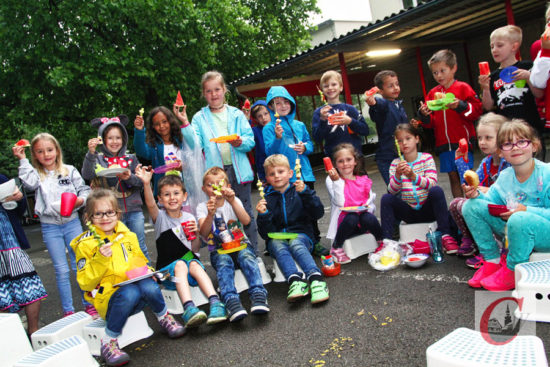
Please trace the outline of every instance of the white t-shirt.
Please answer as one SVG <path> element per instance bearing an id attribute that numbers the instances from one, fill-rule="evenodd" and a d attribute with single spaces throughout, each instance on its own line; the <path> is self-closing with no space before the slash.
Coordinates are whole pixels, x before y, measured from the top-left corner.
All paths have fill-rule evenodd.
<path id="1" fill-rule="evenodd" d="M 216 216 L 221 216 L 226 223 L 230 220 L 238 220 L 238 219 L 231 205 L 225 200 L 223 206 L 216 209 Z M 206 202 L 203 202 L 198 205 L 196 212 L 198 220 L 202 219 L 207 217 L 208 213 L 208 208 L 207 210 Z M 238 197 L 235 197 L 236 202 L 240 205 L 243 205 L 241 201 Z"/>
<path id="2" fill-rule="evenodd" d="M 173 144 L 165 144 L 164 147 L 164 153 L 165 161 L 168 161 L 172 159 L 170 158 L 174 158 L 182 162 L 183 162 L 183 155 L 181 149 Z"/>

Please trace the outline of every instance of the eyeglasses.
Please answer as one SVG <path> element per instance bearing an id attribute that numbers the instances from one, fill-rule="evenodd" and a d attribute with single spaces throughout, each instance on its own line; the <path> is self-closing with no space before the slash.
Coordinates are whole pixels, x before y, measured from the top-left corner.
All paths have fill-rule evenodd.
<path id="1" fill-rule="evenodd" d="M 516 147 L 520 149 L 523 149 L 527 147 L 531 144 L 531 140 L 524 139 L 520 139 L 522 140 L 519 140 L 515 143 L 509 142 L 503 143 L 500 147 L 502 151 L 509 151 Z"/>
<path id="2" fill-rule="evenodd" d="M 110 210 L 106 212 L 96 212 L 92 214 L 92 218 L 95 219 L 100 219 L 104 217 L 104 216 L 109 217 L 113 217 L 117 215 L 117 212 L 114 210 Z"/>

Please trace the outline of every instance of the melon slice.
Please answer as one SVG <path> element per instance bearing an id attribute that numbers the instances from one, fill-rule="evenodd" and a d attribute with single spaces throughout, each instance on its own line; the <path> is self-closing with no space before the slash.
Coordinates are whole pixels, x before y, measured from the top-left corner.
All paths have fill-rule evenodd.
<path id="1" fill-rule="evenodd" d="M 178 90 L 177 96 L 175 104 L 178 107 L 183 107 L 184 105 L 184 104 L 180 91 Z"/>
<path id="2" fill-rule="evenodd" d="M 24 147 L 30 147 L 30 143 L 29 141 L 25 139 L 23 139 L 19 140 L 19 141 L 15 143 L 15 146 Z"/>

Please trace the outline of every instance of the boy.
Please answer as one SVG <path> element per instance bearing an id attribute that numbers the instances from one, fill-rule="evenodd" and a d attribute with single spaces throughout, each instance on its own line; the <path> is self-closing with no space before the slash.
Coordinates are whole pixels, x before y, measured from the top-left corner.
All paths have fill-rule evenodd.
<path id="1" fill-rule="evenodd" d="M 375 160 L 386 185 L 386 187 L 389 183 L 389 170 L 391 163 L 397 156 L 394 140 L 394 133 L 397 125 L 408 122 L 406 112 L 402 104 L 402 100 L 397 100 L 400 93 L 400 87 L 397 75 L 393 70 L 383 70 L 376 74 L 374 78 L 374 84 L 380 91 L 382 98 L 375 98 L 374 95 L 366 97 L 366 102 L 369 106 L 369 116 L 376 124 L 379 146 L 375 154 Z"/>
<path id="2" fill-rule="evenodd" d="M 459 141 L 463 138 L 470 142 L 475 138 L 474 122 L 482 115 L 482 103 L 472 88 L 466 83 L 455 80 L 455 74 L 457 70 L 456 56 L 451 50 L 445 49 L 435 53 L 428 62 L 434 78 L 439 85 L 433 88 L 428 94 L 426 101 L 438 99 L 448 93 L 453 93 L 455 98 L 452 102 L 447 104 L 443 110 L 431 111 L 425 103 L 421 103 L 420 112 L 422 116 L 422 121 L 425 127 L 434 129 L 436 149 L 436 153 L 440 160 L 440 171 L 448 173 L 453 197 L 462 197 L 463 194 L 455 161 L 455 154 Z M 469 149 L 469 168 L 473 169 L 473 156 L 472 149 Z"/>
<path id="3" fill-rule="evenodd" d="M 288 302 L 295 302 L 311 293 L 311 300 L 313 304 L 323 302 L 329 299 L 329 291 L 320 271 L 311 255 L 311 251 L 313 247 L 313 235 L 312 220 L 319 220 L 324 214 L 324 206 L 313 190 L 306 186 L 303 181 L 298 180 L 292 186 L 289 182 L 294 173 L 290 168 L 287 158 L 279 153 L 268 157 L 264 164 L 268 186 L 265 197 L 259 201 L 256 207 L 258 214 L 257 222 L 260 236 L 266 241 L 269 253 L 274 258 L 284 275 L 289 285 Z M 273 232 L 285 232 L 297 234 L 297 238 L 289 240 L 270 239 L 267 234 Z M 309 290 L 307 283 L 302 280 L 302 274 L 297 269 L 295 262 L 304 270 L 306 278 L 310 283 Z"/>
<path id="4" fill-rule="evenodd" d="M 199 260 L 200 240 L 195 234 L 197 230 L 195 219 L 192 214 L 182 211 L 182 204 L 187 198 L 187 193 L 183 182 L 179 176 L 173 175 L 167 175 L 158 180 L 158 202 L 163 206 L 160 210 L 155 202 L 150 183 L 153 176 L 152 170 L 147 170 L 139 165 L 136 170 L 136 176 L 142 180 L 144 188 L 144 197 L 151 219 L 154 223 L 157 251 L 157 261 L 156 268 L 163 272 L 169 272 L 170 280 L 162 281 L 166 289 L 176 290 L 184 307 L 183 320 L 186 328 L 197 327 L 205 321 L 210 325 L 227 320 L 226 310 L 215 291 L 211 280 L 205 271 L 203 265 Z M 207 320 L 206 314 L 195 306 L 190 293 L 190 286 L 198 286 L 208 298 L 210 305 L 210 313 Z M 174 277 L 179 280 L 175 283 L 171 281 Z M 189 234 L 185 234 L 183 226 Z"/>
<path id="5" fill-rule="evenodd" d="M 202 189 L 209 198 L 207 202 L 198 204 L 197 215 L 199 222 L 199 233 L 203 239 L 207 239 L 212 265 L 216 271 L 221 295 L 228 311 L 230 322 L 240 321 L 248 315 L 242 305 L 234 283 L 234 275 L 236 263 L 242 269 L 249 285 L 249 293 L 252 314 L 261 314 L 269 312 L 267 300 L 267 292 L 263 285 L 262 279 L 255 254 L 242 228 L 250 223 L 251 219 L 241 202 L 229 185 L 228 177 L 223 168 L 214 166 L 207 170 L 203 177 L 203 185 Z M 217 250 L 222 248 L 222 244 L 240 239 L 240 243 L 248 246 L 237 252 L 222 254 Z"/>
<path id="6" fill-rule="evenodd" d="M 264 100 L 258 100 L 252 105 L 251 112 L 251 119 L 258 124 L 252 128 L 254 134 L 255 146 L 254 150 L 255 152 L 255 160 L 256 171 L 260 180 L 265 183 L 265 171 L 263 167 L 263 164 L 266 158 L 265 145 L 263 135 L 263 127 L 269 123 L 271 119 L 267 104 Z"/>
<path id="7" fill-rule="evenodd" d="M 324 73 L 320 80 L 321 88 L 326 100 L 326 104 L 318 108 L 314 111 L 312 122 L 313 138 L 319 144 L 324 144 L 324 152 L 326 156 L 332 157 L 332 150 L 337 144 L 346 142 L 352 144 L 361 155 L 363 140 L 361 136 L 367 136 L 369 133 L 369 129 L 363 117 L 354 106 L 340 102 L 339 97 L 343 89 L 343 83 L 341 74 L 335 71 L 331 70 Z M 345 111 L 343 115 L 331 118 L 331 123 L 328 122 L 329 116 L 338 111 Z"/>

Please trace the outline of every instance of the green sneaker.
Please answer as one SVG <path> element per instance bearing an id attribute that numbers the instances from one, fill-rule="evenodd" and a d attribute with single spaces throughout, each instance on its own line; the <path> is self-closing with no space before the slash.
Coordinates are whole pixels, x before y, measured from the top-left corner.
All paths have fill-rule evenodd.
<path id="1" fill-rule="evenodd" d="M 321 243 L 322 242 L 319 242 L 314 245 L 312 253 L 314 255 L 319 257 L 329 255 L 329 249 L 325 248 Z"/>
<path id="2" fill-rule="evenodd" d="M 310 288 L 311 292 L 311 303 L 314 304 L 326 301 L 329 299 L 329 291 L 326 283 L 327 282 L 314 280 L 311 284 Z"/>
<path id="3" fill-rule="evenodd" d="M 301 298 L 305 297 L 309 294 L 308 285 L 308 284 L 302 281 L 293 281 L 290 286 L 287 298 L 288 303 L 289 302 L 294 302 Z"/>

